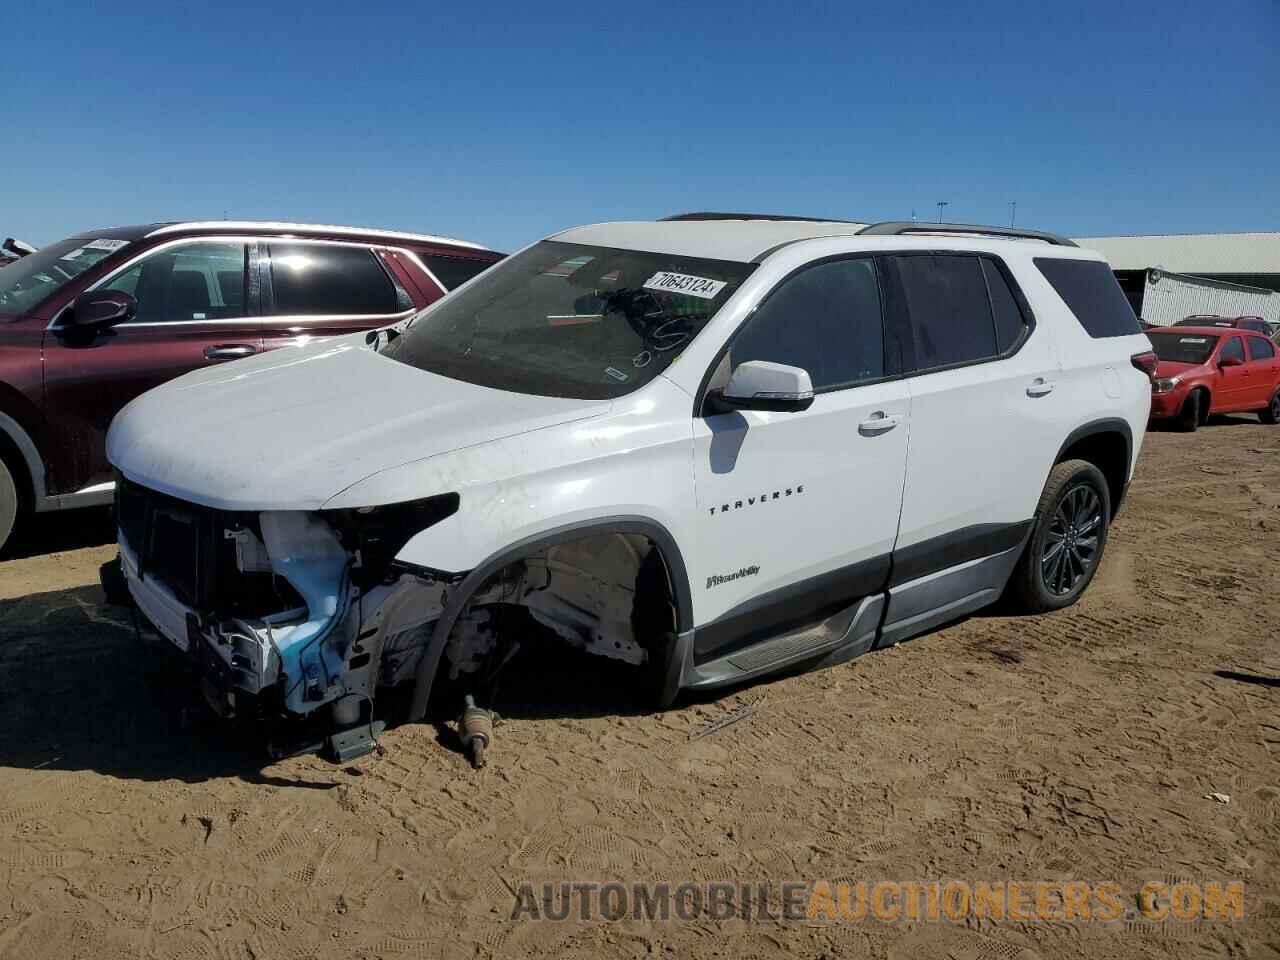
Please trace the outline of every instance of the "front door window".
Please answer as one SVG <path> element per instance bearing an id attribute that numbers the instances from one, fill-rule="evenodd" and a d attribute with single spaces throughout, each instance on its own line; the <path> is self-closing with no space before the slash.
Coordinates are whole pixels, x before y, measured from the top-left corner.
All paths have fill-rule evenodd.
<path id="1" fill-rule="evenodd" d="M 197 322 L 245 317 L 247 313 L 245 298 L 246 249 L 243 243 L 194 243 L 164 248 L 146 257 L 108 282 L 104 288 L 128 293 L 136 299 L 138 306 L 134 323 Z"/>

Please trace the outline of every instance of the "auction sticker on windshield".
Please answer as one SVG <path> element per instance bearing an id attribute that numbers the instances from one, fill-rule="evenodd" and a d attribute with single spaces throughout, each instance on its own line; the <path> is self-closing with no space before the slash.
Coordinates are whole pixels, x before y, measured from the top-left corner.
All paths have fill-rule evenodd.
<path id="1" fill-rule="evenodd" d="M 99 257 L 127 246 L 128 241 L 107 239 L 95 239 L 80 246 L 58 258 L 63 261 L 73 261 L 90 251 L 105 251 Z"/>
<path id="2" fill-rule="evenodd" d="M 115 239 L 105 239 L 100 238 L 92 241 L 84 245 L 84 249 L 102 250 L 113 252 L 122 248 L 128 245 L 128 241 Z"/>
<path id="3" fill-rule="evenodd" d="M 726 285 L 726 281 L 719 281 L 711 279 L 659 270 L 642 285 L 646 289 L 681 294 L 706 299 L 714 299 Z"/>

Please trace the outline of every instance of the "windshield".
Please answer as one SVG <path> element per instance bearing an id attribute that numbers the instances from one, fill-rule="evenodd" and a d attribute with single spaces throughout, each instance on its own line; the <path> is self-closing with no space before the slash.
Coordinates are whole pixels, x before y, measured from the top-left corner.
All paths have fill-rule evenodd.
<path id="1" fill-rule="evenodd" d="M 1205 363 L 1219 340 L 1218 336 L 1147 332 L 1158 359 L 1166 361 L 1195 364 Z"/>
<path id="2" fill-rule="evenodd" d="M 486 271 L 470 286 L 452 294 L 421 315 L 382 349 L 386 356 L 430 372 L 498 389 L 548 396 L 594 399 L 616 398 L 640 387 L 668 368 L 756 266 L 752 264 L 544 241 Z"/>
<path id="3" fill-rule="evenodd" d="M 89 268 L 126 245 L 128 241 L 113 239 L 97 239 L 81 237 L 65 240 L 41 249 L 4 267 L 0 275 L 0 314 L 21 314 L 32 308 Z"/>

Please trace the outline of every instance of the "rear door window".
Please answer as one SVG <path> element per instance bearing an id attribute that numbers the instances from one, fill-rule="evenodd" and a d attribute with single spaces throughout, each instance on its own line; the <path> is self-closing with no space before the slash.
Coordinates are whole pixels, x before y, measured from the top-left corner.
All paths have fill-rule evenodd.
<path id="1" fill-rule="evenodd" d="M 1275 356 L 1275 351 L 1274 347 L 1270 341 L 1257 337 L 1251 337 L 1247 339 L 1248 349 L 1250 359 L 1254 361 L 1264 361 L 1273 359 Z"/>
<path id="2" fill-rule="evenodd" d="M 994 261 L 988 258 L 981 258 L 982 265 L 990 299 L 996 330 L 997 346 L 1000 354 L 1010 350 L 1023 336 L 1027 328 L 1027 321 L 1014 295 L 1004 274 Z"/>
<path id="3" fill-rule="evenodd" d="M 328 315 L 333 316 L 396 314 L 400 308 L 395 285 L 370 248 L 333 244 L 271 242 L 269 246 L 269 266 L 275 315 L 286 316 Z"/>
<path id="4" fill-rule="evenodd" d="M 1089 335 L 1096 339 L 1141 333 L 1141 327 L 1111 268 L 1105 262 L 1054 258 L 1035 258 L 1034 262 Z"/>
<path id="5" fill-rule="evenodd" d="M 1000 352 L 983 264 L 978 256 L 971 255 L 900 255 L 895 258 L 911 329 L 916 371 L 920 372 L 995 358 Z"/>

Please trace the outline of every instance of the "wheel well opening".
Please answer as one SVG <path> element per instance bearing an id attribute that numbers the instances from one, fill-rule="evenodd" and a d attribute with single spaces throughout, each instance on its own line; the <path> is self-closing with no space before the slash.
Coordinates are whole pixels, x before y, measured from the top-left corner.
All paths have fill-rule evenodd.
<path id="1" fill-rule="evenodd" d="M 451 712 L 466 694 L 508 716 L 571 716 L 651 708 L 657 697 L 674 647 L 677 617 L 672 569 L 658 544 L 641 534 L 604 532 L 535 549 L 504 566 L 483 582 L 468 599 L 444 643 L 432 689 L 435 712 Z"/>
<path id="2" fill-rule="evenodd" d="M 1199 395 L 1200 399 L 1198 411 L 1198 423 L 1203 426 L 1208 420 L 1211 403 L 1211 393 L 1208 387 L 1202 385 L 1198 385 L 1191 390 L 1190 395 Z"/>
<path id="3" fill-rule="evenodd" d="M 1082 437 L 1063 450 L 1057 462 L 1078 459 L 1093 463 L 1103 474 L 1107 482 L 1113 517 L 1118 508 L 1124 493 L 1129 464 L 1129 443 L 1121 432 L 1109 430 Z"/>

